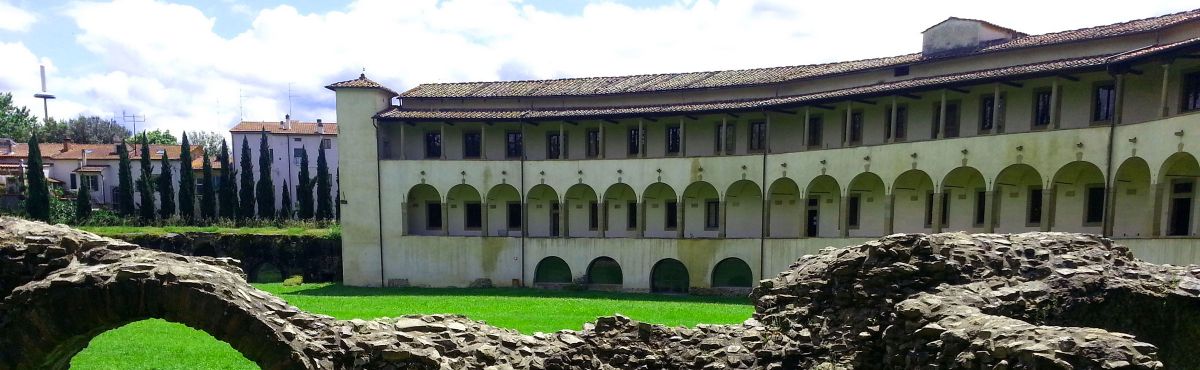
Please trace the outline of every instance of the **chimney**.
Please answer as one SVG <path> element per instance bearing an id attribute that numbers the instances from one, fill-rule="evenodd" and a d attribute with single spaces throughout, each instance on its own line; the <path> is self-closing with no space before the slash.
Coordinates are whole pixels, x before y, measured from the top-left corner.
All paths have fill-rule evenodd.
<path id="1" fill-rule="evenodd" d="M 70 147 L 72 140 L 68 138 L 63 140 L 61 152 L 68 152 L 70 149 Z"/>
<path id="2" fill-rule="evenodd" d="M 86 167 L 87 165 L 88 155 L 90 151 L 91 150 L 83 150 L 82 153 L 81 167 Z"/>
<path id="3" fill-rule="evenodd" d="M 3 138 L 5 139 L 0 139 L 0 149 L 2 149 L 5 154 L 12 154 L 14 151 L 15 142 L 11 139 Z"/>
<path id="4" fill-rule="evenodd" d="M 323 124 L 322 119 L 318 118 L 317 120 L 316 118 L 317 129 L 317 133 L 319 134 L 323 134 L 325 133 Z"/>
<path id="5" fill-rule="evenodd" d="M 292 121 L 290 117 L 290 114 L 286 114 L 288 115 L 285 115 L 285 120 L 281 122 L 281 127 L 285 130 L 290 130 Z"/>

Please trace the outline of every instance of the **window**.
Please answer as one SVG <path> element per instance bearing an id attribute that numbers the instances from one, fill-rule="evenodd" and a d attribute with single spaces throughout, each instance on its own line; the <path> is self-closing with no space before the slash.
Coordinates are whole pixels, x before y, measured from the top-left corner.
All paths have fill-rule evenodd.
<path id="1" fill-rule="evenodd" d="M 664 203 L 665 204 L 665 208 L 664 212 L 665 216 L 664 225 L 666 230 L 675 230 L 678 226 L 678 205 L 677 201 L 673 200 L 669 200 Z"/>
<path id="2" fill-rule="evenodd" d="M 76 173 L 72 173 L 69 175 L 70 189 L 75 190 L 73 189 L 78 189 L 78 182 L 77 175 Z"/>
<path id="3" fill-rule="evenodd" d="M 517 202 L 508 202 L 506 206 L 506 216 L 507 220 L 506 225 L 509 230 L 516 230 L 522 228 L 522 210 L 521 203 Z"/>
<path id="4" fill-rule="evenodd" d="M 1183 75 L 1182 86 L 1183 89 L 1182 94 L 1183 101 L 1180 110 L 1182 112 L 1188 112 L 1200 109 L 1200 72 L 1191 72 Z"/>
<path id="5" fill-rule="evenodd" d="M 894 68 L 894 76 L 896 77 L 905 76 L 909 75 L 910 71 L 910 66 L 899 66 Z"/>
<path id="6" fill-rule="evenodd" d="M 1033 113 L 1034 115 L 1032 123 L 1034 128 L 1043 128 L 1049 125 L 1051 121 L 1051 91 L 1048 89 L 1042 89 L 1034 92 L 1034 106 Z"/>
<path id="7" fill-rule="evenodd" d="M 100 189 L 99 184 L 99 176 L 85 176 L 85 179 L 88 185 L 89 191 L 96 191 Z"/>
<path id="8" fill-rule="evenodd" d="M 463 157 L 470 159 L 481 158 L 482 138 L 480 132 L 465 132 L 462 137 L 463 143 Z"/>
<path id="9" fill-rule="evenodd" d="M 953 138 L 959 136 L 959 125 L 960 121 L 959 112 L 959 103 L 948 101 L 945 107 L 945 117 L 941 116 L 942 109 L 940 101 L 934 104 L 933 122 L 931 126 L 933 131 L 930 137 L 938 138 L 939 129 L 945 138 Z M 944 124 L 944 128 L 940 127 Z"/>
<path id="10" fill-rule="evenodd" d="M 767 145 L 766 138 L 767 132 L 766 123 L 760 121 L 758 122 L 751 122 L 749 128 L 749 150 L 753 152 L 761 152 L 766 150 Z"/>
<path id="11" fill-rule="evenodd" d="M 627 143 L 627 153 L 632 156 L 640 154 L 640 147 L 641 137 L 640 132 L 642 131 L 638 128 L 631 128 L 628 130 Z"/>
<path id="12" fill-rule="evenodd" d="M 1114 84 L 1103 84 L 1095 87 L 1093 94 L 1092 122 L 1110 122 L 1114 117 L 1116 96 Z"/>
<path id="13" fill-rule="evenodd" d="M 566 144 L 561 141 L 562 137 L 556 132 L 547 133 L 546 149 L 547 151 L 547 159 L 559 159 L 564 158 L 563 153 Z"/>
<path id="14" fill-rule="evenodd" d="M 588 214 L 589 216 L 589 230 L 597 230 L 599 225 L 599 214 L 598 203 L 595 201 L 591 201 L 589 204 Z"/>
<path id="15" fill-rule="evenodd" d="M 293 138 L 293 141 L 296 142 L 301 142 L 301 138 Z"/>
<path id="16" fill-rule="evenodd" d="M 666 153 L 669 155 L 675 155 L 680 153 L 681 147 L 680 129 L 679 125 L 671 125 L 666 128 L 666 133 L 665 137 L 666 143 Z"/>
<path id="17" fill-rule="evenodd" d="M 1084 225 L 1099 225 L 1103 220 L 1105 205 L 1105 190 L 1102 184 L 1089 185 L 1086 189 L 1085 208 L 1085 214 Z"/>
<path id="18" fill-rule="evenodd" d="M 726 123 L 724 127 L 724 131 L 722 131 L 722 127 L 719 123 L 715 128 L 714 143 L 714 152 L 717 153 L 734 154 L 736 149 L 735 133 L 736 131 L 736 122 L 731 123 Z"/>
<path id="19" fill-rule="evenodd" d="M 996 98 L 995 95 L 987 95 L 980 98 L 980 125 L 979 129 L 981 133 L 990 131 L 997 126 L 1001 119 L 1005 104 L 1005 97 L 1001 94 L 998 106 L 1000 110 L 997 110 Z"/>
<path id="20" fill-rule="evenodd" d="M 705 230 L 715 230 L 719 228 L 720 210 L 720 204 L 718 200 L 714 199 L 710 199 L 705 202 Z"/>
<path id="21" fill-rule="evenodd" d="M 464 205 L 464 227 L 467 229 L 480 229 L 482 226 L 482 210 L 481 203 L 477 202 L 466 202 Z"/>
<path id="22" fill-rule="evenodd" d="M 293 148 L 293 161 L 295 165 L 300 165 L 302 156 L 303 156 L 303 148 Z"/>
<path id="23" fill-rule="evenodd" d="M 985 223 L 986 209 L 986 196 L 987 192 L 984 190 L 977 190 L 975 200 L 974 225 L 979 226 L 983 225 Z"/>
<path id="24" fill-rule="evenodd" d="M 847 213 L 848 225 L 851 228 L 858 228 L 860 225 L 861 197 L 859 194 L 850 194 L 848 201 L 848 215 Z"/>
<path id="25" fill-rule="evenodd" d="M 428 202 L 426 205 L 426 228 L 429 230 L 440 230 L 442 227 L 442 210 L 441 203 L 437 202 Z"/>
<path id="26" fill-rule="evenodd" d="M 807 147 L 817 148 L 821 147 L 823 140 L 823 117 L 818 115 L 816 116 L 810 116 L 807 126 Z"/>
<path id="27" fill-rule="evenodd" d="M 633 201 L 627 202 L 627 229 L 632 230 L 638 228 L 638 203 Z"/>
<path id="28" fill-rule="evenodd" d="M 1030 187 L 1028 190 L 1028 199 L 1027 226 L 1040 226 L 1042 215 L 1042 202 L 1043 196 L 1041 187 Z"/>
<path id="29" fill-rule="evenodd" d="M 934 192 L 927 192 L 926 203 L 925 208 L 924 227 L 931 227 L 932 225 L 934 204 Z"/>
<path id="30" fill-rule="evenodd" d="M 440 158 L 442 153 L 442 144 L 440 132 L 426 132 L 424 137 L 425 151 L 425 158 Z"/>
<path id="31" fill-rule="evenodd" d="M 894 136 L 895 139 L 903 139 L 906 137 L 907 125 L 907 106 L 903 105 L 897 105 L 895 109 L 895 133 L 892 132 L 892 107 L 887 107 L 885 113 L 885 138 L 891 138 Z"/>
<path id="32" fill-rule="evenodd" d="M 594 158 L 598 157 L 600 150 L 600 133 L 598 129 L 588 129 L 586 132 L 586 154 L 587 158 Z"/>
<path id="33" fill-rule="evenodd" d="M 852 144 L 862 143 L 863 135 L 864 116 L 862 111 L 852 111 L 850 116 L 849 129 L 850 131 L 848 141 Z"/>
<path id="34" fill-rule="evenodd" d="M 323 149 L 330 149 L 332 148 L 332 144 L 331 139 L 326 138 L 321 140 L 320 148 Z"/>
<path id="35" fill-rule="evenodd" d="M 519 131 L 506 131 L 506 158 L 521 158 L 523 155 L 523 146 L 522 133 Z"/>

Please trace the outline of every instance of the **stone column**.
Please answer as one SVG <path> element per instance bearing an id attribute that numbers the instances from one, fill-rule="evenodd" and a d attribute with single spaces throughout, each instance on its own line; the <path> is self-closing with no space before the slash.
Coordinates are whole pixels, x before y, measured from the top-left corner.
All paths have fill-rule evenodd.
<path id="1" fill-rule="evenodd" d="M 896 96 L 891 96 L 891 105 L 889 129 L 889 134 L 886 138 L 886 142 L 891 143 L 896 142 L 897 132 L 898 105 Z"/>
<path id="2" fill-rule="evenodd" d="M 440 155 L 439 159 L 445 160 L 447 157 L 447 149 L 446 123 L 439 124 L 440 150 Z"/>
<path id="3" fill-rule="evenodd" d="M 718 132 L 716 136 L 719 138 L 716 149 L 716 154 L 721 156 L 726 155 L 726 142 L 728 141 L 727 132 L 727 117 L 722 117 L 722 121 L 718 128 Z"/>
<path id="4" fill-rule="evenodd" d="M 938 123 L 937 131 L 935 139 L 945 138 L 945 128 L 947 125 L 946 113 L 947 109 L 947 95 L 946 90 L 942 89 L 940 93 L 940 102 L 938 116 Z"/>
<path id="5" fill-rule="evenodd" d="M 801 124 L 801 150 L 808 150 L 808 134 L 809 128 L 808 128 L 810 117 L 810 107 L 805 107 L 804 112 L 804 116 L 803 121 Z"/>
<path id="6" fill-rule="evenodd" d="M 931 214 L 931 233 L 941 233 L 943 225 L 941 226 L 943 194 L 941 191 L 932 193 L 933 198 Z"/>
<path id="7" fill-rule="evenodd" d="M 1113 124 L 1117 125 L 1122 123 L 1122 116 L 1124 100 L 1124 74 L 1119 74 L 1115 76 L 1115 84 L 1114 88 L 1115 94 L 1114 111 Z"/>
<path id="8" fill-rule="evenodd" d="M 480 129 L 480 160 L 487 160 L 487 131 L 486 129 L 488 125 L 486 124 L 481 124 Z"/>
<path id="9" fill-rule="evenodd" d="M 486 202 L 480 202 L 481 216 L 481 236 L 485 237 L 489 236 L 489 231 L 490 227 L 489 220 L 489 204 Z"/>
<path id="10" fill-rule="evenodd" d="M 1165 117 L 1169 114 L 1168 103 L 1168 90 L 1170 70 L 1170 62 L 1162 64 L 1163 73 L 1162 76 L 1161 90 L 1159 106 L 1159 118 Z"/>
<path id="11" fill-rule="evenodd" d="M 677 227 L 676 228 L 676 237 L 680 239 L 684 238 L 685 222 L 685 210 L 689 207 L 686 207 L 685 200 L 684 196 L 680 196 L 676 204 L 677 209 L 676 212 Z"/>
<path id="12" fill-rule="evenodd" d="M 839 237 L 845 238 L 849 236 L 849 223 L 848 225 L 849 217 L 849 191 L 845 191 L 841 196 L 839 208 Z"/>
<path id="13" fill-rule="evenodd" d="M 852 102 L 847 102 L 845 118 L 844 118 L 842 147 L 849 147 L 851 139 L 850 138 L 851 129 L 852 109 Z"/>
<path id="14" fill-rule="evenodd" d="M 1050 231 L 1052 227 L 1055 204 L 1054 198 L 1056 198 L 1056 187 L 1052 185 L 1052 186 L 1042 188 L 1042 207 L 1041 218 L 1039 221 L 1039 228 L 1041 232 Z"/>
<path id="15" fill-rule="evenodd" d="M 636 138 L 638 145 L 639 153 L 638 151 L 638 156 L 642 158 L 646 157 L 647 150 L 646 145 L 646 131 L 644 127 L 644 120 L 639 118 L 638 123 L 638 137 Z"/>
<path id="16" fill-rule="evenodd" d="M 564 198 L 560 203 L 561 205 L 558 220 L 560 227 L 560 238 L 568 238 L 570 234 L 570 225 L 571 203 Z"/>
<path id="17" fill-rule="evenodd" d="M 719 213 L 718 217 L 719 221 L 718 230 L 718 238 L 725 238 L 727 234 L 727 202 L 724 200 L 719 200 L 719 208 L 718 206 Z"/>
<path id="18" fill-rule="evenodd" d="M 799 229 L 798 238 L 807 238 L 808 218 L 808 203 L 806 197 L 799 197 L 797 200 L 800 206 Z"/>
<path id="19" fill-rule="evenodd" d="M 1162 235 L 1162 224 L 1164 200 L 1164 193 L 1166 189 L 1166 184 L 1159 184 L 1153 183 L 1149 185 L 1152 192 L 1153 209 L 1152 208 L 1150 237 L 1158 237 Z"/>
<path id="20" fill-rule="evenodd" d="M 598 136 L 599 134 L 598 143 L 599 147 L 598 150 L 598 159 L 604 159 L 606 155 L 606 143 L 605 126 L 606 126 L 604 121 L 599 121 Z"/>
<path id="21" fill-rule="evenodd" d="M 760 230 L 760 238 L 767 238 L 771 236 L 771 208 L 772 208 L 770 200 L 764 195 L 762 203 L 761 221 L 762 227 Z"/>
<path id="22" fill-rule="evenodd" d="M 529 237 L 529 227 L 528 223 L 529 219 L 528 215 L 529 211 L 529 206 L 527 199 L 522 201 L 521 205 L 522 207 L 522 213 L 521 232 L 521 236 L 524 238 Z"/>
<path id="23" fill-rule="evenodd" d="M 686 157 L 686 133 L 685 128 L 686 126 L 683 118 L 680 118 L 679 123 L 679 157 Z"/>
<path id="24" fill-rule="evenodd" d="M 1103 221 L 1102 236 L 1111 237 L 1114 235 L 1114 220 L 1115 214 L 1113 211 L 1115 204 L 1115 198 L 1117 194 L 1116 186 L 1109 185 L 1105 190 L 1105 203 L 1103 213 Z"/>
<path id="25" fill-rule="evenodd" d="M 568 157 L 566 151 L 566 140 L 564 128 L 565 124 L 560 121 L 559 128 L 558 143 L 558 147 L 559 157 L 556 159 L 567 159 Z"/>
<path id="26" fill-rule="evenodd" d="M 643 201 L 638 203 L 638 207 L 637 211 L 638 213 L 637 224 L 638 238 L 645 238 L 646 216 L 646 203 L 643 199 Z"/>
<path id="27" fill-rule="evenodd" d="M 408 235 L 412 235 L 410 224 L 409 209 L 409 202 L 402 202 L 401 206 L 403 217 L 403 222 L 401 226 L 401 234 L 406 236 Z"/>
<path id="28" fill-rule="evenodd" d="M 1050 103 L 1050 112 L 1051 128 L 1056 129 L 1060 128 L 1060 122 L 1058 118 L 1060 108 L 1059 105 L 1059 99 L 1060 91 L 1058 79 L 1053 77 L 1052 81 Z"/>
<path id="29" fill-rule="evenodd" d="M 888 192 L 884 198 L 884 235 L 890 235 L 894 233 L 894 213 L 895 215 L 894 206 L 895 196 L 894 192 Z"/>
<path id="30" fill-rule="evenodd" d="M 598 231 L 601 238 L 605 238 L 609 220 L 608 219 L 608 213 L 607 202 L 601 202 L 603 201 L 597 203 L 598 214 L 599 220 L 597 220 Z"/>
<path id="31" fill-rule="evenodd" d="M 992 124 L 994 133 L 1003 133 L 1004 131 L 1001 110 L 1001 101 L 1000 84 L 996 82 L 993 86 Z"/>
<path id="32" fill-rule="evenodd" d="M 442 236 L 448 236 L 449 234 L 450 225 L 449 221 L 450 205 L 448 201 L 443 201 L 441 205 L 442 210 L 441 215 L 442 225 L 441 232 Z M 445 147 L 443 145 L 443 155 L 445 151 Z"/>
<path id="33" fill-rule="evenodd" d="M 407 146 L 405 140 L 405 132 L 406 132 L 405 128 L 408 124 L 399 124 L 400 135 L 400 139 L 399 150 L 398 156 L 394 157 L 402 160 L 407 159 L 406 153 L 405 153 Z"/>

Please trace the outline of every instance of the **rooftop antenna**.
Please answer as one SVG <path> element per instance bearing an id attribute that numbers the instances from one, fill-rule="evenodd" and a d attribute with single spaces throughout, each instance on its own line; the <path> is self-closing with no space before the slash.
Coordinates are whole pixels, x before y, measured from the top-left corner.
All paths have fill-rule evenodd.
<path id="1" fill-rule="evenodd" d="M 245 120 L 244 119 L 244 111 L 243 100 L 243 96 L 241 88 L 239 88 L 239 121 Z"/>
<path id="2" fill-rule="evenodd" d="M 124 123 L 128 124 L 132 123 L 132 131 L 135 135 L 137 132 L 137 123 L 143 123 L 146 121 L 146 117 L 143 115 L 138 115 L 134 113 L 127 113 L 122 109 L 122 118 Z"/>
<path id="3" fill-rule="evenodd" d="M 287 114 L 290 118 L 292 111 L 292 83 L 289 82 L 288 87 L 288 110 Z"/>
<path id="4" fill-rule="evenodd" d="M 35 98 L 38 98 L 43 100 L 44 111 L 43 122 L 48 122 L 48 100 L 57 98 L 52 94 L 47 93 L 46 83 L 45 68 L 43 64 L 40 67 L 41 88 L 41 92 L 34 95 Z"/>

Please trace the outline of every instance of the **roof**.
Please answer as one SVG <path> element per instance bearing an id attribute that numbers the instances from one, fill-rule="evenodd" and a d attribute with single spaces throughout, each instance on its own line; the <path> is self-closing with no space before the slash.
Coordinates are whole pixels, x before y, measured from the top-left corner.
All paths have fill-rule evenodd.
<path id="1" fill-rule="evenodd" d="M 376 82 L 365 77 L 365 73 L 361 73 L 359 77 L 355 79 L 337 82 L 326 86 L 326 88 L 331 90 L 355 88 L 358 89 L 378 89 L 383 90 L 394 96 L 399 95 L 394 91 Z"/>
<path id="2" fill-rule="evenodd" d="M 64 143 L 40 143 L 39 148 L 43 158 L 54 160 L 82 160 L 86 151 L 86 157 L 90 160 L 119 160 L 116 150 L 116 144 L 82 144 L 70 143 L 64 152 Z M 181 145 L 168 145 L 150 144 L 149 148 L 152 159 L 157 160 L 161 159 L 160 151 L 165 153 L 169 160 L 180 160 Z M 0 160 L 7 159 L 24 159 L 28 157 L 29 145 L 24 143 L 16 143 L 12 148 L 12 152 L 0 152 Z M 191 151 L 194 168 L 199 168 L 202 164 L 203 147 L 198 145 L 191 145 Z M 128 143 L 130 152 L 130 160 L 137 160 L 141 158 L 140 144 Z M 218 162 L 212 161 L 214 168 L 220 168 Z"/>
<path id="3" fill-rule="evenodd" d="M 466 98 L 599 95 L 757 85 L 824 77 L 852 72 L 899 66 L 943 58 L 947 56 L 924 56 L 918 53 L 888 57 L 820 64 L 721 71 L 637 75 L 612 77 L 597 77 L 518 81 L 439 83 L 421 84 L 399 95 L 405 98 Z M 1106 25 L 1037 35 L 1025 35 L 969 52 L 950 56 L 956 57 L 1081 41 L 1100 39 L 1155 31 L 1200 18 L 1200 9 Z M 330 85 L 331 89 L 344 82 L 350 85 L 365 84 L 362 80 L 378 85 L 360 76 L 360 80 L 352 80 Z"/>
<path id="4" fill-rule="evenodd" d="M 270 133 L 275 134 L 310 135 L 325 135 L 336 136 L 338 127 L 336 123 L 328 122 L 321 123 L 324 127 L 324 134 L 318 132 L 318 124 L 313 122 L 302 122 L 292 121 L 290 129 L 283 128 L 279 122 L 265 122 L 243 121 L 230 129 L 230 133 L 258 133 L 265 130 Z"/>
<path id="5" fill-rule="evenodd" d="M 940 25 L 949 21 L 954 20 L 976 22 L 1002 31 L 1008 33 L 1021 36 L 1028 36 L 1024 33 L 1007 27 L 1000 26 L 994 23 L 987 21 L 978 19 L 955 17 L 952 16 L 922 31 L 924 33 Z"/>
<path id="6" fill-rule="evenodd" d="M 97 166 L 91 165 L 93 166 L 84 166 L 77 169 L 73 172 L 102 172 L 110 167 L 108 166 Z"/>

